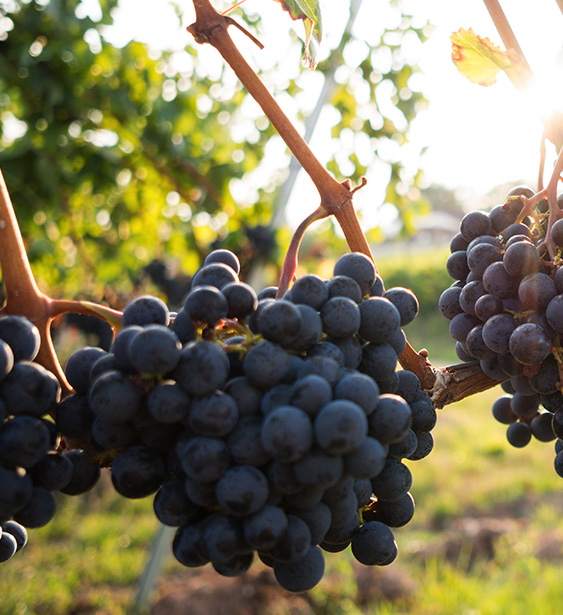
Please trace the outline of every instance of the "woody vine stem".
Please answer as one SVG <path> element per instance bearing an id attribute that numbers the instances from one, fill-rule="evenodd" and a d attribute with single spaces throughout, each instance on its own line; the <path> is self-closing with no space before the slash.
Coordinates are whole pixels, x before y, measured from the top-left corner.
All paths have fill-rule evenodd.
<path id="1" fill-rule="evenodd" d="M 198 43 L 207 43 L 216 48 L 263 110 L 311 179 L 319 192 L 321 205 L 304 220 L 297 230 L 288 251 L 280 282 L 280 296 L 291 283 L 297 268 L 297 253 L 302 236 L 312 222 L 334 214 L 341 227 L 351 250 L 363 253 L 373 260 L 373 256 L 353 206 L 353 194 L 365 184 L 365 179 L 354 189 L 349 180 L 339 182 L 328 173 L 315 156 L 253 70 L 244 59 L 229 36 L 228 27 L 234 25 L 246 33 L 233 19 L 214 10 L 209 0 L 193 0 L 197 19 L 188 29 Z M 0 310 L 0 314 L 21 314 L 37 325 L 41 335 L 41 348 L 37 361 L 56 374 L 66 392 L 70 389 L 60 365 L 53 345 L 50 331 L 53 320 L 62 314 L 71 312 L 96 316 L 104 319 L 115 327 L 120 327 L 121 313 L 105 306 L 83 301 L 66 301 L 53 299 L 40 290 L 33 275 L 6 184 L 0 171 L 0 266 L 2 271 L 6 302 Z M 434 368 L 429 361 L 427 351 L 416 352 L 407 342 L 406 348 L 399 358 L 402 367 L 416 373 L 423 387 L 431 393 L 436 406 L 441 407 L 495 386 L 497 382 L 485 376 L 477 364 L 469 363 L 441 368 Z M 561 158 L 547 189 L 546 195 L 551 204 L 563 162 Z M 494 0 L 485 0 L 490 4 L 499 4 Z"/>

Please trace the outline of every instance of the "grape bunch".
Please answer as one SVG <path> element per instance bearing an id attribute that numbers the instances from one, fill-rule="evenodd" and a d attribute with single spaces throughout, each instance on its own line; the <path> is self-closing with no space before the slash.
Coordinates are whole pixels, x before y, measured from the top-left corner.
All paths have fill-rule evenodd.
<path id="1" fill-rule="evenodd" d="M 338 552 L 350 547 L 357 560 L 367 565 L 388 565 L 398 556 L 392 528 L 406 525 L 413 516 L 412 475 L 404 460 L 421 460 L 432 451 L 436 411 L 414 372 L 397 369 L 398 356 L 407 344 L 402 328 L 415 318 L 419 304 L 411 291 L 397 287 L 386 290 L 370 258 L 355 252 L 339 258 L 329 281 L 312 274 L 300 276 L 281 299 L 277 287 L 267 287 L 258 293 L 239 279 L 239 259 L 229 250 L 215 250 L 207 256 L 178 312 L 171 312 L 161 299 L 147 294 L 133 299 L 123 310 L 122 325 L 109 352 L 97 347 L 83 347 L 69 357 L 64 373 L 74 393 L 52 403 L 54 434 L 70 446 L 78 446 L 86 458 L 111 467 L 111 480 L 117 492 L 128 499 L 154 496 L 154 514 L 163 524 L 178 528 L 171 547 L 177 560 L 190 568 L 210 563 L 220 575 L 233 576 L 246 572 L 256 557 L 272 567 L 279 584 L 291 591 L 305 591 L 318 583 L 324 574 L 324 552 Z M 36 459 L 26 465 L 14 462 L 34 476 Z M 74 478 L 75 493 L 92 484 Z M 67 458 L 72 451 L 48 455 Z M 57 487 L 67 494 L 70 486 Z"/>
<path id="2" fill-rule="evenodd" d="M 505 394 L 494 403 L 492 411 L 496 420 L 507 425 L 506 438 L 514 447 L 524 447 L 534 438 L 544 443 L 563 438 L 563 401 L 560 366 L 562 357 L 560 336 L 563 332 L 563 270 L 560 259 L 563 242 L 563 219 L 557 219 L 550 227 L 546 200 L 539 201 L 532 216 L 520 216 L 526 199 L 535 196 L 530 187 L 518 186 L 509 192 L 505 203 L 495 206 L 490 212 L 474 211 L 465 215 L 461 222 L 460 231 L 451 241 L 451 252 L 446 265 L 448 273 L 456 280 L 440 297 L 439 310 L 450 321 L 449 330 L 456 343 L 457 356 L 463 361 L 478 361 L 483 372 L 501 384 Z M 554 261 L 549 256 L 546 239 L 551 241 L 559 252 Z M 563 478 L 563 456 L 559 454 L 554 465 L 557 472 Z M 556 454 L 560 451 L 562 443 L 557 441 Z M 558 204 L 561 209 L 563 203 L 560 197 Z"/>
<path id="3" fill-rule="evenodd" d="M 57 427 L 51 416 L 60 400 L 61 390 L 59 382 L 51 372 L 34 362 L 40 346 L 39 330 L 24 317 L 12 315 L 0 317 L 0 563 L 8 560 L 27 543 L 27 529 L 45 526 L 54 517 L 56 506 L 54 492 L 81 493 L 94 485 L 100 474 L 99 468 L 88 465 L 85 451 L 75 449 L 59 452 L 59 437 Z"/>

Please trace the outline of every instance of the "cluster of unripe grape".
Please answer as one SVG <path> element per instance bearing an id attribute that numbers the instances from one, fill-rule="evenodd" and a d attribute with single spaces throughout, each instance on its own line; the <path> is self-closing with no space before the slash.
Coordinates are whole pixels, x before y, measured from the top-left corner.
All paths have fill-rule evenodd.
<path id="1" fill-rule="evenodd" d="M 275 286 L 257 292 L 238 279 L 239 263 L 232 251 L 212 251 L 195 277 L 181 309 L 172 313 L 160 299 L 147 295 L 136 298 L 124 308 L 122 325 L 109 352 L 88 346 L 70 356 L 64 371 L 74 392 L 60 401 L 58 384 L 51 374 L 53 397 L 32 419 L 52 426 L 52 441 L 39 460 L 10 459 L 6 471 L 31 481 L 44 456 L 50 458 L 50 477 L 62 471 L 53 459 L 72 457 L 73 452 L 53 452 L 61 436 L 72 445 L 81 444 L 80 458 L 94 463 L 87 478 L 76 462 L 69 484 L 55 486 L 63 492 L 80 493 L 92 487 L 100 474 L 97 464 L 111 465 L 111 480 L 118 493 L 131 499 L 154 495 L 154 513 L 162 523 L 178 528 L 172 546 L 175 557 L 188 567 L 210 563 L 222 576 L 244 574 L 256 556 L 272 568 L 281 586 L 293 592 L 312 588 L 324 576 L 324 551 L 339 552 L 350 546 L 355 557 L 366 565 L 389 565 L 398 554 L 392 528 L 405 525 L 413 517 L 412 475 L 404 460 L 420 460 L 432 451 L 436 411 L 415 374 L 396 368 L 406 342 L 402 329 L 417 315 L 418 303 L 411 291 L 399 287 L 386 290 L 370 258 L 354 252 L 339 258 L 330 281 L 311 274 L 300 276 L 281 299 Z M 20 501 L 0 517 L 0 521 L 22 518 Z M 16 412 L 9 409 L 0 436 L 15 419 Z M 49 504 L 49 512 L 31 526 L 47 523 L 55 509 Z M 25 393 L 28 380 L 16 384 Z"/>
<path id="2" fill-rule="evenodd" d="M 533 190 L 520 186 L 510 191 L 505 202 L 494 207 L 490 212 L 474 211 L 465 215 L 461 222 L 460 231 L 451 241 L 451 254 L 446 264 L 448 272 L 456 281 L 440 296 L 439 307 L 443 315 L 450 320 L 449 330 L 456 343 L 456 351 L 461 361 L 478 361 L 484 374 L 500 383 L 506 394 L 493 404 L 493 415 L 499 422 L 508 425 L 506 436 L 509 443 L 516 447 L 526 446 L 532 438 L 545 442 L 557 440 L 555 467 L 558 474 L 563 476 L 563 456 L 559 454 L 563 432 L 563 396 L 561 390 L 561 347 L 560 336 L 563 332 L 563 268 L 561 264 L 561 249 L 563 245 L 563 215 L 549 226 L 549 214 L 546 200 L 540 200 L 531 216 L 521 215 L 526 199 L 534 197 Z M 552 259 L 547 248 L 551 241 L 558 253 Z"/>

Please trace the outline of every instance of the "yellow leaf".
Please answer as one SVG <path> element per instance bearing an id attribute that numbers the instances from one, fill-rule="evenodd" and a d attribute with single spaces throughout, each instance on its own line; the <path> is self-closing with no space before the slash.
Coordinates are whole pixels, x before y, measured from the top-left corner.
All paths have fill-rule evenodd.
<path id="1" fill-rule="evenodd" d="M 460 72 L 474 83 L 485 86 L 492 86 L 496 81 L 497 75 L 501 70 L 505 72 L 511 81 L 516 85 L 522 80 L 522 62 L 518 54 L 511 49 L 505 51 L 491 42 L 489 38 L 484 38 L 476 34 L 471 28 L 467 30 L 462 28 L 451 35 L 452 47 L 452 60 Z"/>

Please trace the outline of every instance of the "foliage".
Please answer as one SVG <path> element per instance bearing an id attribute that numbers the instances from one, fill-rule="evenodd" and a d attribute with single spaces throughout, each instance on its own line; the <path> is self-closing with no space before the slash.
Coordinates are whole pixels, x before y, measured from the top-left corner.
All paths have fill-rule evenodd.
<path id="1" fill-rule="evenodd" d="M 87 14 L 81 0 L 21 1 L 0 1 L 0 162 L 27 244 L 32 267 L 42 287 L 53 295 L 103 297 L 118 307 L 134 290 L 142 269 L 156 259 L 192 273 L 212 246 L 233 244 L 251 262 L 267 243 L 276 261 L 275 242 L 267 229 L 281 174 L 263 179 L 256 193 L 242 202 L 231 195 L 232 183 L 258 169 L 274 131 L 267 120 L 257 115 L 242 147 L 232 128 L 248 125 L 248 105 L 242 88 L 212 79 L 196 61 L 196 49 L 188 44 L 184 51 L 153 52 L 137 41 L 116 49 L 103 36 L 117 0 L 101 1 L 101 15 Z M 385 159 L 391 143 L 405 142 L 409 123 L 424 100 L 421 93 L 409 89 L 409 77 L 417 70 L 401 56 L 401 41 L 407 37 L 424 38 L 422 28 L 415 28 L 406 15 L 398 27 L 383 30 L 374 46 L 364 46 L 365 56 L 358 69 L 347 68 L 348 78 L 340 81 L 331 102 L 341 117 L 332 137 L 337 140 L 370 141 L 375 155 L 361 162 L 349 147 L 341 147 L 329 166 L 337 177 L 348 176 L 356 182 L 378 156 L 388 163 L 391 179 L 386 199 L 403 208 L 413 206 L 404 189 L 418 180 L 408 176 L 397 159 Z M 297 98 L 307 74 L 302 70 L 284 83 L 285 92 Z M 391 100 L 403 118 L 398 124 L 377 109 Z M 356 93 L 367 86 L 371 95 L 360 104 Z M 260 21 L 251 14 L 248 18 L 260 34 Z M 328 59 L 319 65 L 321 71 L 328 68 Z M 381 50 L 389 51 L 382 62 Z"/>

